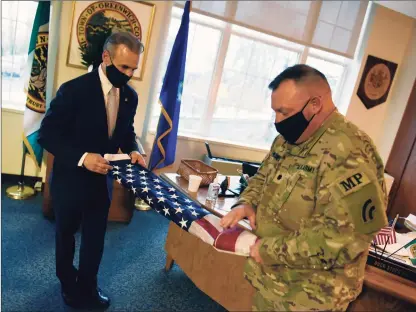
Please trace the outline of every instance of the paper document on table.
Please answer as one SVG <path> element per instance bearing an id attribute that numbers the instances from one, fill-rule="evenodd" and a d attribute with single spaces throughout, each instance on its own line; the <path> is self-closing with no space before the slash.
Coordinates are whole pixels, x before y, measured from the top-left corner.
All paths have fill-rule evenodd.
<path id="1" fill-rule="evenodd" d="M 396 238 L 396 243 L 392 244 L 389 244 L 385 246 L 385 253 L 389 254 L 394 252 L 411 241 L 416 238 L 416 232 L 411 232 L 403 234 L 404 233 L 399 233 L 395 232 Z M 400 250 L 394 255 L 408 257 L 408 251 L 403 248 L 403 249 Z M 381 247 L 381 250 L 384 249 L 384 245 L 378 245 L 378 251 Z"/>
<path id="2" fill-rule="evenodd" d="M 126 154 L 105 154 L 103 158 L 109 161 L 127 160 L 130 160 L 130 156 Z"/>
<path id="3" fill-rule="evenodd" d="M 413 231 L 416 231 L 416 216 L 412 214 L 409 214 L 409 216 L 405 218 L 405 219 L 404 223 L 406 227 Z"/>
<path id="4" fill-rule="evenodd" d="M 380 257 L 385 258 L 390 257 L 388 258 L 394 261 L 397 261 L 404 264 L 408 264 L 409 263 L 406 258 L 407 257 L 407 253 L 406 251 L 404 256 L 398 255 L 398 253 L 397 253 L 393 255 L 390 254 L 392 253 L 384 251 L 383 253 L 383 250 L 384 249 L 377 246 L 376 250 L 372 245 L 369 249 L 377 259 L 378 258 Z"/>

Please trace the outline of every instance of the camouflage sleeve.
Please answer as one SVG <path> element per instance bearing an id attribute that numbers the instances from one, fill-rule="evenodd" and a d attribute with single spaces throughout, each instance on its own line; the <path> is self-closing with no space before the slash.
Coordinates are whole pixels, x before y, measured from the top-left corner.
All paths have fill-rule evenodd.
<path id="1" fill-rule="evenodd" d="M 364 252 L 366 252 L 376 232 L 387 224 L 387 220 L 385 212 L 386 207 L 384 182 L 377 178 L 377 174 L 366 165 L 360 165 L 348 168 L 343 163 L 322 174 L 316 195 L 316 205 L 313 215 L 306 220 L 302 220 L 299 230 L 286 236 L 268 237 L 261 240 L 260 249 L 260 255 L 266 265 L 284 264 L 290 266 L 297 266 L 328 270 L 334 267 L 341 267 L 353 261 Z"/>
<path id="2" fill-rule="evenodd" d="M 258 206 L 262 189 L 265 182 L 268 170 L 268 162 L 271 156 L 271 151 L 264 158 L 260 167 L 256 174 L 252 177 L 249 180 L 248 186 L 246 188 L 240 196 L 239 199 L 231 208 L 233 208 L 241 204 L 247 204 L 251 205 L 254 209 Z M 273 150 L 276 144 L 277 138 L 273 142 L 271 150 Z"/>

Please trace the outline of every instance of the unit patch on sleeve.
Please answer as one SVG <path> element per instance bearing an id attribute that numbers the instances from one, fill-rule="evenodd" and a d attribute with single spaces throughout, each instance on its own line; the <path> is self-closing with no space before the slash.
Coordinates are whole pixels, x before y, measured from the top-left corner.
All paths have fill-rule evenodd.
<path id="1" fill-rule="evenodd" d="M 359 190 L 370 182 L 370 180 L 364 172 L 357 172 L 349 176 L 339 179 L 336 183 L 337 188 L 339 189 L 344 196 L 349 195 L 349 194 Z"/>
<path id="2" fill-rule="evenodd" d="M 361 171 L 345 175 L 334 182 L 330 188 L 330 191 L 338 205 L 347 211 L 355 228 L 359 233 L 368 234 L 376 232 L 388 223 L 385 213 L 385 207 L 383 198 L 383 194 L 377 181 L 371 181 L 365 173 Z"/>

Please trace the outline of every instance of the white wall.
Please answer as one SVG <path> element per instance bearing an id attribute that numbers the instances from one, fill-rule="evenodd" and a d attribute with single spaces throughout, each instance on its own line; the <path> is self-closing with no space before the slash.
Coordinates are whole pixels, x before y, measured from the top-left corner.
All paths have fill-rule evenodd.
<path id="1" fill-rule="evenodd" d="M 2 120 L 1 125 L 2 131 L 2 142 L 1 146 L 2 156 L 2 173 L 20 175 L 23 151 L 23 113 L 18 111 L 2 109 Z M 32 158 L 26 155 L 25 175 L 30 176 L 44 176 L 46 172 L 44 167 L 38 172 Z"/>
<path id="2" fill-rule="evenodd" d="M 350 90 L 345 92 L 344 100 L 350 103 L 347 113 L 347 117 L 359 126 L 373 138 L 384 160 L 386 161 L 399 126 L 400 122 L 414 78 L 415 70 L 415 20 L 401 14 L 375 4 L 374 11 L 369 21 L 370 26 L 364 40 L 363 50 L 357 64 L 357 70 L 350 80 Z M 366 110 L 364 106 L 356 95 L 356 92 L 363 67 L 362 61 L 370 54 L 399 63 L 399 67 L 387 102 L 370 110 Z M 151 107 L 150 100 L 153 77 L 160 56 L 160 52 L 166 27 L 169 20 L 168 16 L 171 4 L 167 2 L 155 1 L 156 11 L 146 68 L 143 81 L 133 81 L 133 85 L 139 94 L 139 107 L 135 121 L 135 128 L 138 135 L 142 134 L 147 109 Z M 2 173 L 20 174 L 23 115 L 10 112 L 2 111 Z M 55 76 L 54 91 L 64 82 L 85 73 L 86 71 L 66 66 L 66 61 L 72 14 L 72 2 L 66 1 L 62 4 L 58 54 L 55 69 Z M 234 146 L 210 142 L 211 148 L 214 155 L 256 161 L 261 161 L 265 155 L 266 151 L 239 148 Z M 190 158 L 201 159 L 205 153 L 204 141 L 182 138 L 178 139 L 176 163 L 168 170 L 175 171 L 182 158 Z M 141 138 L 148 153 L 149 153 L 154 136 L 150 134 Z M 28 159 L 26 175 L 37 175 L 30 159 Z M 44 176 L 45 169 L 39 175 Z"/>
<path id="3" fill-rule="evenodd" d="M 416 63 L 412 54 L 416 50 L 408 51 L 408 46 L 411 41 L 415 26 L 416 21 L 412 18 L 379 5 L 374 4 L 374 13 L 367 35 L 368 39 L 364 44 L 363 50 L 361 54 L 360 64 L 360 68 L 347 112 L 346 117 L 353 122 L 368 134 L 373 140 L 377 147 L 384 162 L 386 162 L 389 154 L 400 123 L 403 111 L 407 102 L 414 79 L 416 71 Z M 385 103 L 368 110 L 357 96 L 357 91 L 364 66 L 368 55 L 372 55 L 398 64 L 398 68 L 393 82 L 391 87 L 391 91 Z M 411 84 L 407 81 L 411 76 L 413 76 Z M 390 112 L 394 111 L 394 117 Z"/>

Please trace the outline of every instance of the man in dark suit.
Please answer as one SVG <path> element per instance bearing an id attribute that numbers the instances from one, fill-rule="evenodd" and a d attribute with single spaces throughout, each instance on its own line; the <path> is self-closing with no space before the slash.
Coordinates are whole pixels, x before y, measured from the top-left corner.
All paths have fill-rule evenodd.
<path id="1" fill-rule="evenodd" d="M 145 166 L 145 161 L 140 154 L 133 125 L 138 103 L 137 93 L 126 84 L 137 68 L 140 54 L 144 49 L 142 43 L 129 32 L 113 33 L 105 42 L 102 57 L 102 64 L 95 70 L 61 85 L 44 118 L 40 129 L 39 144 L 54 156 L 54 162 L 51 183 L 51 192 L 56 221 L 56 273 L 61 283 L 63 298 L 66 304 L 78 308 L 107 308 L 111 301 L 97 286 L 97 275 L 103 251 L 105 233 L 110 202 L 108 194 L 106 175 L 112 168 L 104 158 L 104 154 L 116 154 L 120 149 L 124 154 L 129 154 L 133 163 L 137 162 Z M 82 235 L 78 271 L 73 264 L 75 245 L 74 235 L 81 224 Z"/>

